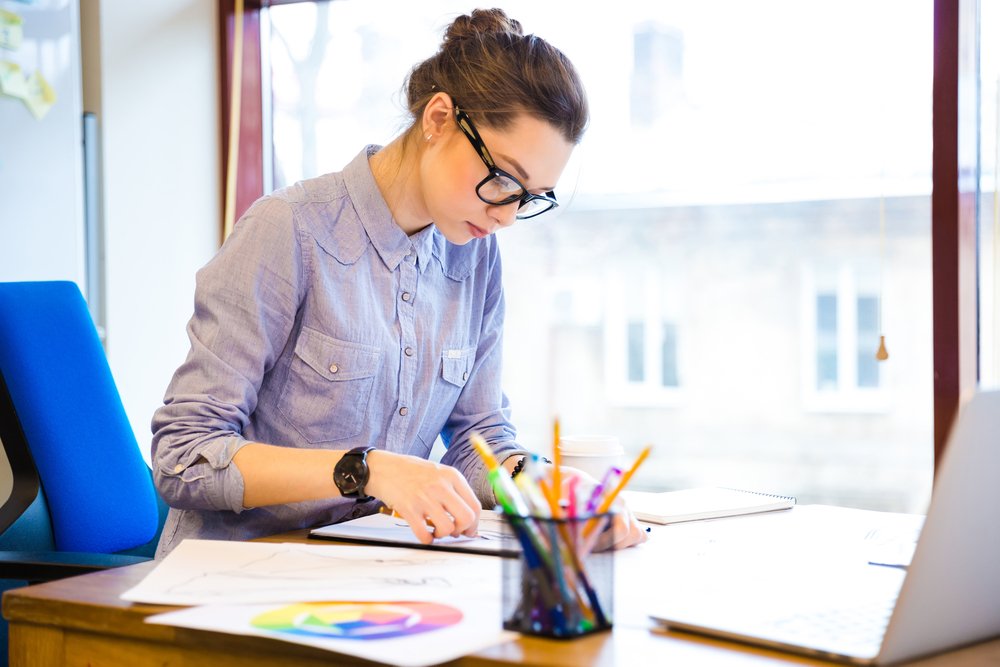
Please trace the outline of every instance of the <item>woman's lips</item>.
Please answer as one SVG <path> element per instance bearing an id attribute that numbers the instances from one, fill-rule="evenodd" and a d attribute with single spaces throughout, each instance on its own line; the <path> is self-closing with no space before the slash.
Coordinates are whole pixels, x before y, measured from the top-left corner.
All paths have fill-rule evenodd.
<path id="1" fill-rule="evenodd" d="M 482 238 L 489 235 L 489 232 L 478 227 L 469 222 L 466 222 L 470 232 L 475 238 Z"/>

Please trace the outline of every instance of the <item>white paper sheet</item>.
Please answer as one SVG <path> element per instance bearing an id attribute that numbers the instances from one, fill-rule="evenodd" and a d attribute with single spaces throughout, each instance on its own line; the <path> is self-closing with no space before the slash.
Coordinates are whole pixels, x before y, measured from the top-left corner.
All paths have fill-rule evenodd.
<path id="1" fill-rule="evenodd" d="M 216 605 L 197 607 L 150 617 L 147 622 L 242 635 L 260 636 L 305 645 L 405 667 L 420 667 L 446 662 L 513 638 L 518 635 L 502 630 L 499 601 L 498 597 L 474 598 L 463 596 L 449 605 L 461 612 L 461 620 L 453 624 L 448 621 L 427 623 L 434 628 L 423 632 L 390 638 L 340 638 L 333 636 L 321 636 L 323 624 L 319 622 L 312 626 L 320 632 L 313 633 L 302 619 L 310 612 L 301 606 L 283 608 L 279 605 Z M 270 630 L 261 627 L 254 619 L 265 612 L 271 612 L 272 616 L 294 618 L 284 629 Z M 406 615 L 407 603 L 400 603 L 385 610 L 375 609 L 381 620 Z M 335 621 L 328 632 L 335 633 L 339 630 Z M 402 609 L 403 614 L 396 614 L 395 609 Z"/>
<path id="2" fill-rule="evenodd" d="M 412 600 L 452 602 L 461 597 L 500 599 L 501 558 L 437 551 L 344 545 L 312 545 L 203 540 L 185 540 L 166 557 L 136 586 L 121 595 L 124 600 L 161 604 L 180 605 L 358 600 L 383 601 Z"/>

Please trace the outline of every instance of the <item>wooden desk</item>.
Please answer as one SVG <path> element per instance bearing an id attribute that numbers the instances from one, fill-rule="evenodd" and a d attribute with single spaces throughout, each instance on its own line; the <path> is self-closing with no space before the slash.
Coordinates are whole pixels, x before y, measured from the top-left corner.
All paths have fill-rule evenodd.
<path id="1" fill-rule="evenodd" d="M 227 667 L 231 665 L 249 666 L 359 664 L 370 663 L 316 649 L 261 638 L 230 635 L 143 623 L 147 616 L 174 608 L 124 602 L 117 596 L 138 583 L 154 566 L 154 562 L 136 565 L 8 591 L 3 597 L 3 614 L 10 622 L 10 665 L 158 667 L 166 665 Z M 491 665 L 544 665 L 553 667 L 664 665 L 707 667 L 831 664 L 777 652 L 655 629 L 642 609 L 623 609 L 619 602 L 613 631 L 570 641 L 548 640 L 526 637 L 467 656 L 451 664 L 471 667 Z M 971 667 L 986 664 L 1000 664 L 1000 639 L 913 663 L 922 667 Z M 306 530 L 275 536 L 265 541 L 306 541 Z"/>

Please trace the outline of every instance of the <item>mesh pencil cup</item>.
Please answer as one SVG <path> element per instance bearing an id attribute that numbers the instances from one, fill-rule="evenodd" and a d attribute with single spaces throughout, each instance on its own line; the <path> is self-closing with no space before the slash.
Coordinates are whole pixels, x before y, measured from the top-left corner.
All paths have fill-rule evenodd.
<path id="1" fill-rule="evenodd" d="M 613 621 L 614 575 L 614 553 L 612 549 L 594 551 L 595 543 L 607 544 L 612 541 L 614 526 L 613 515 L 608 513 L 560 519 L 504 515 L 504 531 L 515 536 L 521 547 L 520 556 L 503 558 L 502 607 L 505 629 L 527 634 L 557 638 L 572 638 L 610 629 Z"/>

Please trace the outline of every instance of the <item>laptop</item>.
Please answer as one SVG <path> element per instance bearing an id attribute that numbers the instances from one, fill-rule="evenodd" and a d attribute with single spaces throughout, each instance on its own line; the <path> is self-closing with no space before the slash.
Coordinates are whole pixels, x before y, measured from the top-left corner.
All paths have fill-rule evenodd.
<path id="1" fill-rule="evenodd" d="M 860 567 L 877 568 L 884 574 L 889 570 L 873 564 L 859 564 L 858 576 L 836 582 L 844 594 L 836 595 L 837 603 L 801 604 L 804 598 L 796 583 L 769 587 L 766 603 L 760 603 L 759 591 L 751 592 L 731 585 L 696 596 L 682 596 L 656 603 L 650 614 L 653 620 L 672 629 L 726 638 L 857 664 L 891 664 L 1000 636 L 1000 391 L 980 391 L 961 409 L 936 476 L 932 500 L 908 568 L 895 570 L 903 581 L 893 586 L 871 586 Z M 786 592 L 797 595 L 798 604 L 777 599 Z M 821 570 L 812 574 L 816 580 L 833 575 Z M 856 614 L 868 615 L 867 620 L 850 620 Z"/>

